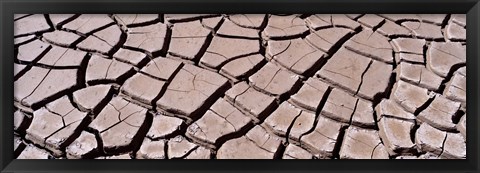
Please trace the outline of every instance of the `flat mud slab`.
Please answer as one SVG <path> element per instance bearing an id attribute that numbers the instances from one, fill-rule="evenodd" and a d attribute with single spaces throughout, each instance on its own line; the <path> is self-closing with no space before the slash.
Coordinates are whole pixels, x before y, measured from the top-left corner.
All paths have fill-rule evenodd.
<path id="1" fill-rule="evenodd" d="M 325 14 L 305 15 L 237 14 L 233 15 L 217 14 L 19 14 L 15 16 L 14 112 L 15 157 L 19 159 L 436 159 L 466 159 L 466 15 L 450 14 Z"/>

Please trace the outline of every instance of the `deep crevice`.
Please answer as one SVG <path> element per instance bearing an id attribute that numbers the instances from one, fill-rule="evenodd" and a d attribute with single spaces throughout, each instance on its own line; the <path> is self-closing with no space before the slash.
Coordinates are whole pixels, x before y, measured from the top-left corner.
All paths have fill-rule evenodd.
<path id="1" fill-rule="evenodd" d="M 442 143 L 441 151 L 439 155 L 437 156 L 441 157 L 443 155 L 444 151 L 445 143 L 447 139 L 448 135 L 448 133 L 445 133 L 445 137 Z"/>
<path id="2" fill-rule="evenodd" d="M 62 21 L 58 23 L 55 27 L 55 29 L 60 30 L 62 29 L 63 25 L 64 25 L 74 20 L 80 16 L 80 14 L 77 14 L 73 15 L 73 16 Z"/>
<path id="3" fill-rule="evenodd" d="M 296 120 L 300 117 L 303 112 L 303 110 L 300 110 L 299 114 L 294 117 L 294 118 L 288 127 L 285 135 L 286 141 L 288 143 L 290 143 L 290 134 L 292 129 L 295 124 Z"/>
<path id="4" fill-rule="evenodd" d="M 33 15 L 35 14 L 27 14 L 23 16 L 15 19 L 13 20 L 15 21 L 28 17 Z"/>
<path id="5" fill-rule="evenodd" d="M 231 139 L 239 138 L 239 137 L 243 136 L 249 131 L 256 126 L 255 125 L 252 121 L 249 121 L 246 125 L 236 131 L 232 133 L 227 134 L 218 138 L 215 142 L 215 149 L 219 149 L 224 143 Z"/>
<path id="6" fill-rule="evenodd" d="M 361 79 L 360 83 L 357 88 L 355 94 L 354 92 L 354 96 L 358 96 L 357 95 L 360 90 L 364 80 L 364 76 L 369 69 L 373 62 L 373 60 L 370 60 L 369 63 L 362 74 L 361 75 Z"/>
<path id="7" fill-rule="evenodd" d="M 99 131 L 90 127 L 87 127 L 85 130 L 85 131 L 90 133 L 94 135 L 97 143 L 96 153 L 98 153 L 98 155 L 104 155 L 105 153 L 104 149 L 103 140 L 101 137 L 101 135 Z"/>
<path id="8" fill-rule="evenodd" d="M 315 129 L 318 123 L 318 120 L 321 113 L 326 103 L 329 96 L 333 89 L 333 87 L 329 86 L 328 87 L 323 96 L 319 104 L 316 109 L 314 122 L 312 128 L 305 133 L 299 136 L 300 141 L 301 139 L 304 135 L 312 133 Z"/>
<path id="9" fill-rule="evenodd" d="M 422 105 L 417 108 L 413 114 L 416 116 L 417 116 L 424 110 L 428 108 L 435 98 L 436 97 L 438 96 L 434 96 L 432 97 L 431 97 Z"/>
<path id="10" fill-rule="evenodd" d="M 337 138 L 337 142 L 336 140 L 332 154 L 332 158 L 335 159 L 339 159 L 340 157 L 340 150 L 346 133 L 346 129 L 347 130 L 349 126 L 342 126 L 339 132 L 339 134 Z"/>
<path id="11" fill-rule="evenodd" d="M 453 65 L 452 65 L 447 75 L 441 83 L 441 84 L 438 90 L 437 89 L 437 93 L 443 93 L 446 88 L 448 81 L 449 83 L 454 76 L 455 76 L 455 72 L 459 70 L 460 68 L 465 67 L 466 67 L 466 62 L 465 62 L 457 64 Z"/>
<path id="12" fill-rule="evenodd" d="M 281 159 L 282 159 L 283 156 L 286 148 L 286 145 L 281 143 L 277 149 L 273 156 L 273 159 L 278 159 L 276 160 Z"/>
<path id="13" fill-rule="evenodd" d="M 136 135 L 132 138 L 132 143 L 131 141 L 132 150 L 131 148 L 132 153 L 136 153 L 140 148 L 142 144 L 144 139 L 152 125 L 153 121 L 153 116 L 154 116 L 151 112 L 147 111 L 145 115 L 145 119 L 144 121 L 138 130 Z"/>
<path id="14" fill-rule="evenodd" d="M 417 130 L 420 128 L 420 123 L 418 123 L 415 119 L 414 121 L 414 125 L 410 131 L 410 140 L 413 141 L 411 142 L 415 144 L 416 143 L 415 139 Z"/>
<path id="15" fill-rule="evenodd" d="M 163 86 L 162 88 L 156 97 L 153 99 L 152 100 L 150 104 L 152 106 L 152 110 L 157 110 L 157 102 L 165 93 L 166 92 L 169 85 L 171 81 L 180 71 L 183 68 L 184 64 L 182 63 L 172 74 L 168 80 L 168 84 Z M 154 64 L 153 60 L 152 61 Z"/>

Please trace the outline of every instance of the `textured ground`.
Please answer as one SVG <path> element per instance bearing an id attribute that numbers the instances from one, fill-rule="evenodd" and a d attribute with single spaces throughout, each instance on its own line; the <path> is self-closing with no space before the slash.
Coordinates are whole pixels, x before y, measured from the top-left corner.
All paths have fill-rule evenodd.
<path id="1" fill-rule="evenodd" d="M 232 158 L 265 159 L 318 159 L 329 158 L 352 159 L 430 159 L 435 158 L 466 159 L 465 131 L 466 125 L 466 29 L 465 15 L 372 15 L 344 14 L 330 15 L 166 15 L 37 15 L 15 15 L 14 105 L 15 155 L 18 159 L 38 158 L 43 159 L 84 158 L 107 159 L 228 159 Z"/>

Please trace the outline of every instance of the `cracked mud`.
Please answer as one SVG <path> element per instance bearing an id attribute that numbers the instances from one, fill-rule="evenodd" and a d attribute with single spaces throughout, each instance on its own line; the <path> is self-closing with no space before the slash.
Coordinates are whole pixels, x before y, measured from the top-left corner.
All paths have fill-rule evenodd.
<path id="1" fill-rule="evenodd" d="M 236 14 L 232 15 L 202 14 L 17 14 L 14 20 L 15 61 L 14 66 L 14 152 L 17 159 L 438 159 L 466 159 L 466 20 L 463 14 L 377 14 L 340 14 L 292 15 Z"/>

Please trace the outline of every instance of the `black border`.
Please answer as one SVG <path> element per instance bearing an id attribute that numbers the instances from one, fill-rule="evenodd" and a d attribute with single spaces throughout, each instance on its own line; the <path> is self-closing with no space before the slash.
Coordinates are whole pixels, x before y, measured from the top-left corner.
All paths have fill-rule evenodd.
<path id="1" fill-rule="evenodd" d="M 318 172 L 322 171 L 335 172 L 479 172 L 479 121 L 478 117 L 479 79 L 479 57 L 480 5 L 479 0 L 240 0 L 170 0 L 156 1 L 142 0 L 138 1 L 132 0 L 73 0 L 69 1 L 63 0 L 3 0 L 0 2 L 1 26 L 0 45 L 1 49 L 0 66 L 0 81 L 2 85 L 0 91 L 0 165 L 1 172 L 93 172 L 101 171 L 116 172 L 126 171 L 131 172 L 216 172 L 225 171 L 286 172 Z M 467 160 L 321 160 L 286 161 L 282 160 L 215 160 L 194 160 L 190 161 L 170 160 L 72 160 L 13 160 L 13 130 L 11 126 L 13 122 L 13 62 L 13 14 L 32 13 L 146 13 L 453 13 L 467 13 L 467 77 L 467 108 L 467 135 Z"/>

